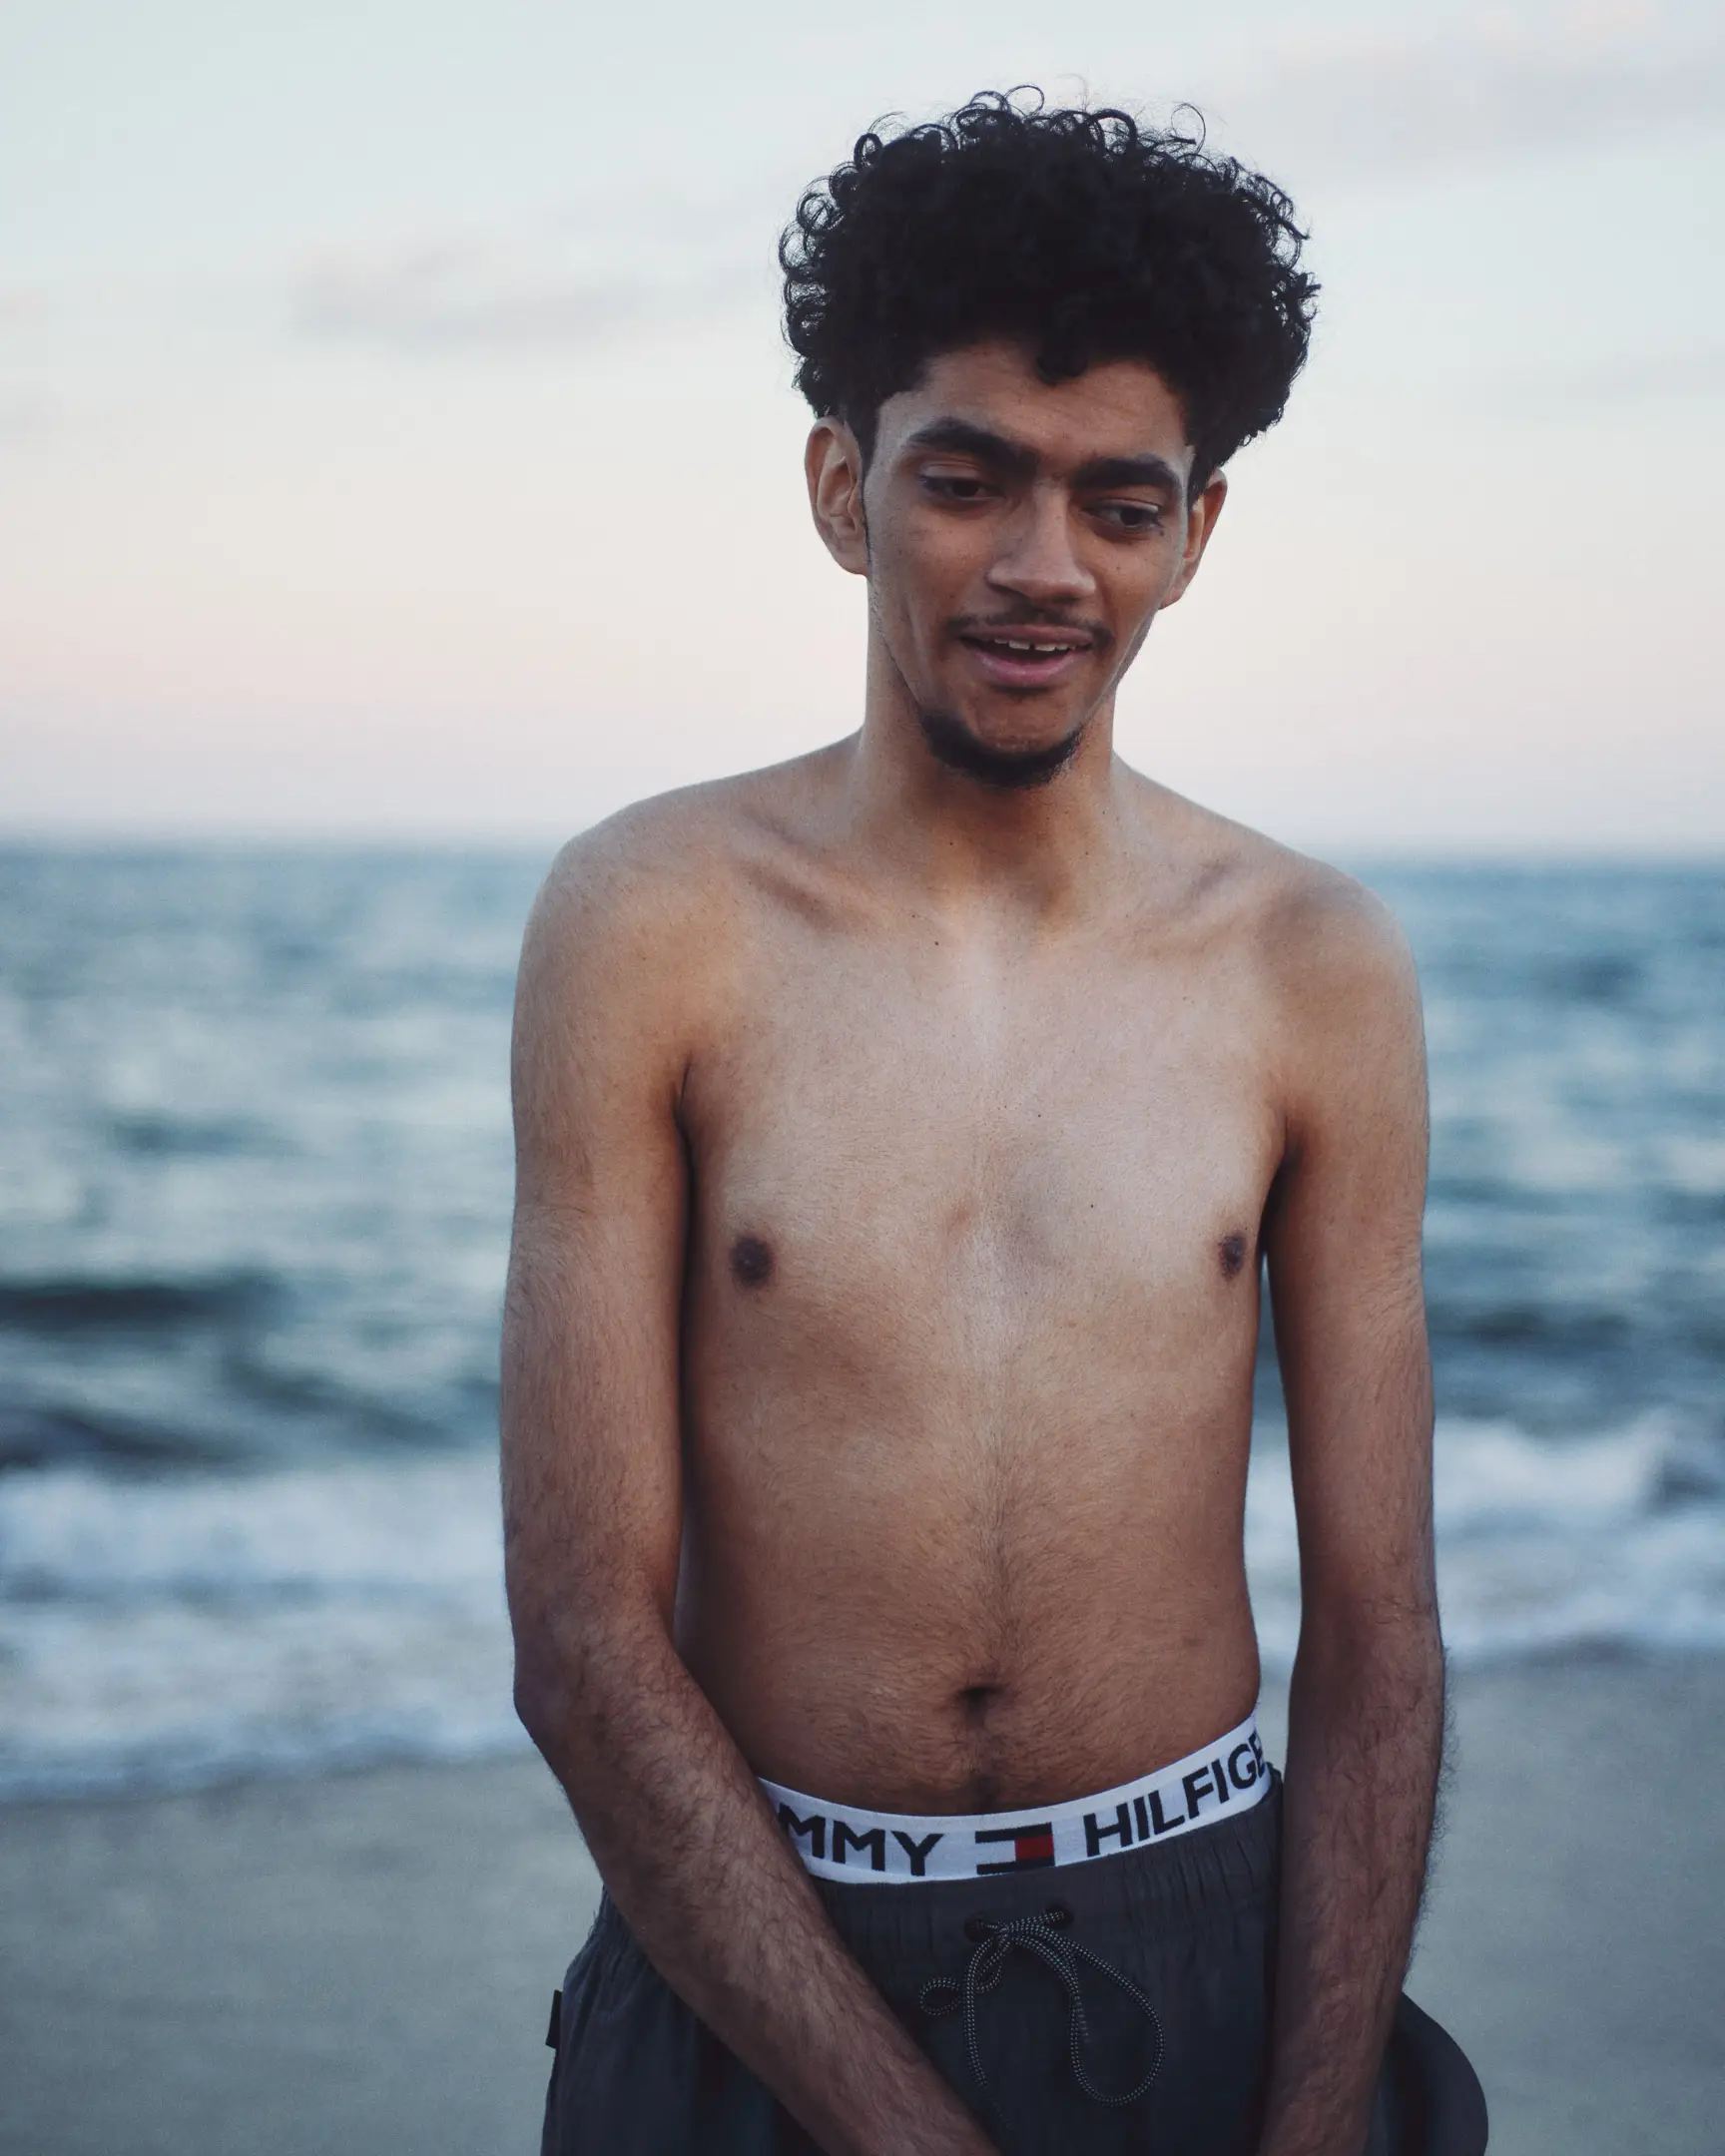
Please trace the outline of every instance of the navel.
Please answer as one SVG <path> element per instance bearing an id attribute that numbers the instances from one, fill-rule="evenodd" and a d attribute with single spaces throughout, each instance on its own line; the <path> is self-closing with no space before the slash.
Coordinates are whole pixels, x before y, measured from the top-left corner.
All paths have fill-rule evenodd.
<path id="1" fill-rule="evenodd" d="M 774 1257 L 771 1247 L 757 1235 L 745 1234 L 738 1237 L 731 1247 L 730 1258 L 731 1271 L 738 1284 L 746 1288 L 758 1288 L 766 1285 L 771 1279 L 774 1269 Z"/>
<path id="2" fill-rule="evenodd" d="M 956 1695 L 956 1701 L 963 1715 L 968 1719 L 981 1719 L 1002 1697 L 1004 1687 L 996 1683 L 980 1683 L 961 1688 Z"/>
<path id="3" fill-rule="evenodd" d="M 1238 1277 L 1244 1267 L 1248 1253 L 1248 1240 L 1244 1233 L 1236 1230 L 1223 1238 L 1218 1247 L 1218 1258 L 1224 1278 L 1231 1281 Z"/>

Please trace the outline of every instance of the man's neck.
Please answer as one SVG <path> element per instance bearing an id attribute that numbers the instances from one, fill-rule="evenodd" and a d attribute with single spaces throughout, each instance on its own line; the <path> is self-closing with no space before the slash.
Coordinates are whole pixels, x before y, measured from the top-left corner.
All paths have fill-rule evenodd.
<path id="1" fill-rule="evenodd" d="M 846 788 L 853 836 L 870 855 L 918 885 L 937 903 L 961 906 L 971 897 L 1047 918 L 1084 909 L 1113 872 L 1120 843 L 1120 770 L 1112 754 L 1113 698 L 1094 711 L 1070 760 L 1042 784 L 1003 787 L 951 768 L 933 754 L 897 673 L 871 649 L 864 723 L 853 750 Z"/>

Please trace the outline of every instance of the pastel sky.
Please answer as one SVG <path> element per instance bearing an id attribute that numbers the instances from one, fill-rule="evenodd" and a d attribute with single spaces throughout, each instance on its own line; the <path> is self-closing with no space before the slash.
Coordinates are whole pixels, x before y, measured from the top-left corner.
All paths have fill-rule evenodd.
<path id="1" fill-rule="evenodd" d="M 1721 498 L 1725 496 L 1725 33 L 1714 5 L 1392 6 L 879 0 L 865 8 L 499 0 L 9 0 L 0 10 L 0 829 L 12 832 L 553 836 L 644 793 L 773 760 L 851 730 L 860 714 L 862 595 L 819 550 L 801 492 L 802 410 L 777 328 L 773 243 L 800 189 L 879 113 L 932 114 L 980 87 L 1030 81 L 1164 115 L 1182 98 L 1296 196 L 1326 289 L 1314 357 L 1281 429 L 1237 459 L 1230 507 L 1197 587 L 1154 633 L 1121 701 L 1120 748 L 1155 776 L 1297 843 L 1351 849 L 1725 848 Z"/>

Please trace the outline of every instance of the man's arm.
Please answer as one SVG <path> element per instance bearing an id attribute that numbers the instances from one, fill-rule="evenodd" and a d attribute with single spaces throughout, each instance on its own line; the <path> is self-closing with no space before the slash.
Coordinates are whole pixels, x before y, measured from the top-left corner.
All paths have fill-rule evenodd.
<path id="1" fill-rule="evenodd" d="M 558 864 L 529 926 L 519 988 L 514 1066 L 519 1184 L 505 1323 L 502 1410 L 506 1573 L 516 1645 L 518 1711 L 568 1796 L 607 1886 L 654 1966 L 834 2156 L 987 2156 L 989 2144 L 843 1946 L 737 1747 L 676 1653 L 671 1636 L 681 1530 L 679 1344 L 688 1176 L 676 1111 L 690 1051 L 693 985 L 714 959 L 714 918 L 701 919 L 684 879 L 639 865 L 640 839 L 626 827 L 597 833 Z"/>
<path id="2" fill-rule="evenodd" d="M 1281 1925 L 1272 2074 L 1262 2156 L 1359 2156 L 1423 1888 L 1441 1745 L 1443 1672 L 1433 1561 L 1431 1502 L 1432 1389 L 1420 1262 L 1428 1131 L 1424 1050 L 1417 984 L 1402 938 L 1376 901 L 1339 882 L 1304 905 L 1283 949 L 1289 1117 L 1284 1161 L 1270 1212 L 1267 1244 L 1300 1537 L 1303 1616 L 1291 1696 Z"/>

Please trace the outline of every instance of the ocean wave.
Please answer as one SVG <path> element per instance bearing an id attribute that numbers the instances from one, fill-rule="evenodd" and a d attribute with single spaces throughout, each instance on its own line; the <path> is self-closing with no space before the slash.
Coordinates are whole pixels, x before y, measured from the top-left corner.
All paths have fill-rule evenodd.
<path id="1" fill-rule="evenodd" d="M 0 1487 L 0 1599 L 53 1600 L 110 1605 L 171 1598 L 269 1603 L 284 1595 L 360 1598 L 401 1595 L 491 1603 L 501 1566 L 496 1465 L 490 1458 L 469 1456 L 404 1462 L 357 1462 L 282 1473 L 138 1483 L 118 1481 L 84 1470 L 18 1478 Z"/>
<path id="2" fill-rule="evenodd" d="M 279 1473 L 121 1480 L 75 1466 L 0 1481 L 0 1797 L 15 1799 L 157 1787 L 393 1758 L 475 1758 L 525 1744 L 512 1712 L 494 1458 L 470 1453 L 435 1459 L 358 1462 Z M 1612 1433 L 1563 1440 L 1532 1435 L 1507 1422 L 1444 1422 L 1437 1451 L 1439 1571 L 1446 1637 L 1460 1663 L 1566 1648 L 1725 1649 L 1725 1446 L 1665 1415 L 1647 1415 Z M 1289 1666 L 1299 1626 L 1298 1555 L 1285 1445 L 1269 1432 L 1256 1449 L 1248 1496 L 1247 1559 L 1266 1665 Z"/>
<path id="3" fill-rule="evenodd" d="M 1530 1433 L 1504 1421 L 1440 1421 L 1436 1462 L 1436 1525 L 1444 1634 L 1452 1660 L 1468 1664 L 1565 1649 L 1615 1648 L 1657 1653 L 1725 1650 L 1725 1443 L 1661 1410 L 1613 1432 L 1563 1439 Z M 1247 1546 L 1256 1616 L 1266 1665 L 1285 1672 L 1292 1665 L 1300 1619 L 1298 1546 L 1285 1443 L 1270 1441 L 1256 1449 L 1248 1496 Z"/>
<path id="4" fill-rule="evenodd" d="M 55 1334 L 92 1331 L 157 1329 L 230 1322 L 259 1315 L 274 1300 L 274 1284 L 256 1271 L 238 1271 L 204 1279 L 190 1280 L 147 1276 L 110 1278 L 92 1275 L 0 1280 L 0 1328 Z"/>
<path id="5" fill-rule="evenodd" d="M 1619 1309 L 1511 1303 L 1465 1305 L 1445 1298 L 1440 1291 L 1433 1294 L 1429 1311 L 1431 1337 L 1437 1349 L 1448 1345 L 1512 1347 L 1536 1346 L 1550 1352 L 1574 1352 L 1613 1346 L 1632 1340 L 1637 1329 L 1633 1320 Z"/>
<path id="6" fill-rule="evenodd" d="M 0 1797 L 16 1799 L 145 1788 L 174 1788 L 243 1775 L 402 1757 L 471 1758 L 524 1743 L 510 1705 L 510 1653 L 502 1591 L 495 1461 L 472 1456 L 195 1479 L 120 1482 L 80 1468 L 9 1477 L 0 1487 Z"/>
<path id="7" fill-rule="evenodd" d="M 237 1117 L 200 1119 L 154 1112 L 113 1115 L 109 1123 L 109 1136 L 120 1151 L 145 1157 L 198 1160 L 231 1158 L 249 1153 L 268 1153 L 282 1150 L 281 1136 L 262 1123 Z"/>
<path id="8" fill-rule="evenodd" d="M 184 1431 L 111 1416 L 98 1417 L 59 1405 L 41 1405 L 0 1400 L 0 1474 L 10 1470 L 39 1470 L 53 1466 L 100 1465 L 119 1470 L 209 1469 L 215 1463 L 240 1459 L 240 1447 L 192 1440 Z"/>

